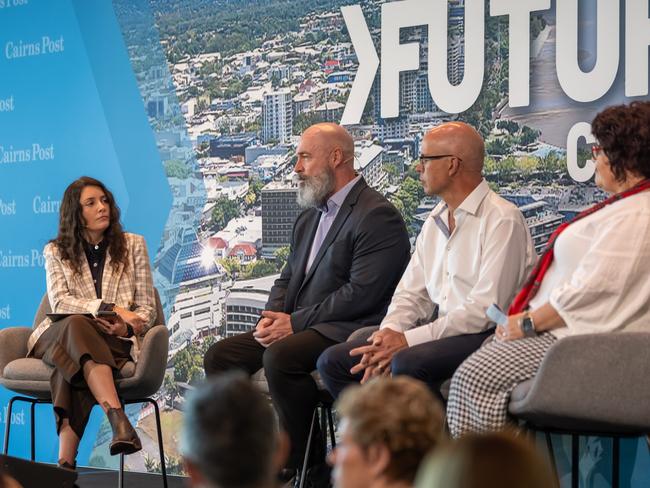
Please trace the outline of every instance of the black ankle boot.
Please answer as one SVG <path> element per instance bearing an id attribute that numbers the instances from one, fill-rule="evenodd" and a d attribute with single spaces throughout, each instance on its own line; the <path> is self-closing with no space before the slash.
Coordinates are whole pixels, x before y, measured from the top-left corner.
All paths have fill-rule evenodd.
<path id="1" fill-rule="evenodd" d="M 129 421 L 122 408 L 109 408 L 106 413 L 113 432 L 113 437 L 110 446 L 110 455 L 123 454 L 131 454 L 138 451 L 142 448 L 140 440 L 135 430 Z"/>
<path id="2" fill-rule="evenodd" d="M 74 471 L 76 470 L 76 462 L 72 464 L 69 463 L 63 459 L 59 459 L 57 463 L 58 467 Z"/>

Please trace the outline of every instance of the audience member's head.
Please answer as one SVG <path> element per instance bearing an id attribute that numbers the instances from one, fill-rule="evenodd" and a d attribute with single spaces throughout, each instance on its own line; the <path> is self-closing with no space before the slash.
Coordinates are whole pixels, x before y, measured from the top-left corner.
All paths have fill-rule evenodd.
<path id="1" fill-rule="evenodd" d="M 10 475 L 6 473 L 0 471 L 0 488 L 23 488 L 23 486 L 14 478 Z"/>
<path id="2" fill-rule="evenodd" d="M 421 382 L 405 377 L 392 378 L 378 378 L 362 386 L 353 386 L 344 391 L 337 403 L 337 410 L 341 418 L 341 440 L 329 458 L 333 468 L 334 484 L 336 488 L 364 488 L 376 486 L 395 487 L 412 485 L 420 462 L 429 451 L 437 445 L 443 434 L 443 411 L 440 403 Z"/>
<path id="3" fill-rule="evenodd" d="M 184 424 L 181 440 L 181 451 L 192 487 L 211 488 L 265 488 L 275 485 L 276 474 L 285 462 L 288 448 L 286 436 L 278 431 L 274 414 L 267 398 L 255 388 L 247 377 L 238 373 L 229 373 L 204 383 L 192 394 L 186 406 Z"/>
<path id="4" fill-rule="evenodd" d="M 557 477 L 532 444 L 522 436 L 516 436 L 511 431 L 486 434 L 471 434 L 438 449 L 429 456 L 418 473 L 416 488 L 440 487 L 451 488 L 551 488 L 559 486 Z"/>

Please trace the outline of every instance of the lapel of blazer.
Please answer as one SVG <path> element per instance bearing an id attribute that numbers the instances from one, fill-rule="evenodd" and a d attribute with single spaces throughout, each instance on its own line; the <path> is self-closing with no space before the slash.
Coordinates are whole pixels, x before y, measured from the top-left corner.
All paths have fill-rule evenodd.
<path id="1" fill-rule="evenodd" d="M 314 209 L 311 216 L 309 217 L 310 221 L 306 222 L 304 227 L 305 231 L 302 237 L 298 236 L 300 242 L 297 246 L 296 272 L 297 278 L 296 282 L 302 284 L 305 276 L 305 269 L 315 235 L 320 219 L 321 213 Z"/>
<path id="2" fill-rule="evenodd" d="M 315 271 L 330 245 L 331 245 L 347 220 L 352 211 L 355 204 L 356 204 L 361 193 L 367 186 L 363 176 L 351 190 L 344 201 L 317 254 L 309 270 L 302 283 L 299 293 L 312 277 Z M 303 268 L 306 264 L 306 260 L 303 264 Z M 310 244 L 309 250 L 312 248 Z"/>
<path id="3" fill-rule="evenodd" d="M 121 261 L 115 270 L 113 267 L 110 254 L 107 250 L 102 279 L 102 300 L 105 302 L 109 302 L 116 303 L 118 292 L 118 285 L 123 271 L 124 265 Z"/>

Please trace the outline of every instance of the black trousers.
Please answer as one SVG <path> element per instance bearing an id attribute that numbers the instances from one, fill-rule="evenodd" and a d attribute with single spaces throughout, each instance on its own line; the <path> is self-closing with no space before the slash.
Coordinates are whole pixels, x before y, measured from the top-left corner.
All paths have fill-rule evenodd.
<path id="1" fill-rule="evenodd" d="M 444 338 L 409 347 L 400 351 L 394 355 L 391 364 L 392 375 L 407 375 L 426 383 L 432 392 L 444 403 L 446 399 L 441 395 L 440 390 L 441 385 L 453 376 L 454 372 L 467 357 L 478 349 L 489 336 L 493 333 L 493 329 L 481 333 L 462 335 Z M 318 369 L 322 379 L 331 395 L 336 399 L 346 387 L 361 380 L 363 373 L 351 374 L 350 369 L 359 362 L 360 356 L 350 356 L 349 352 L 356 347 L 368 344 L 366 338 L 360 338 L 333 346 L 325 351 L 318 360 Z"/>
<path id="2" fill-rule="evenodd" d="M 312 415 L 319 398 L 317 386 L 310 373 L 316 369 L 316 362 L 321 353 L 336 342 L 311 329 L 307 329 L 280 340 L 265 348 L 254 339 L 252 331 L 222 340 L 211 346 L 207 352 L 204 361 L 206 375 L 210 376 L 236 369 L 240 369 L 251 375 L 263 367 L 266 375 L 272 400 L 282 425 L 290 437 L 291 447 L 287 468 L 298 468 L 302 466 Z M 312 465 L 324 462 L 325 453 L 315 449 L 310 457 Z M 320 446 L 320 442 L 316 442 L 314 446 Z"/>

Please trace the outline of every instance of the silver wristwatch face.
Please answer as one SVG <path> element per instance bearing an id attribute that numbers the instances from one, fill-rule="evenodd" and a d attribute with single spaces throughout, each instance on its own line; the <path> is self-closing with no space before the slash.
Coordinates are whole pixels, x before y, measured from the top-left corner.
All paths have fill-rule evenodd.
<path id="1" fill-rule="evenodd" d="M 537 334 L 534 328 L 533 322 L 531 318 L 527 316 L 523 318 L 522 323 L 522 330 L 525 336 L 528 337 L 532 337 L 537 335 Z"/>

